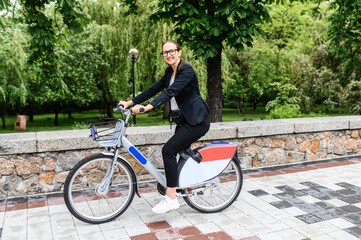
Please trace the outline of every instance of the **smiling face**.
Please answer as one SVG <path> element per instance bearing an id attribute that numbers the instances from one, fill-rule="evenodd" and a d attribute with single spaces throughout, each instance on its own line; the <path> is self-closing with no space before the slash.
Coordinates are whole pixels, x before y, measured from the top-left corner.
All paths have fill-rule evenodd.
<path id="1" fill-rule="evenodd" d="M 166 62 L 174 68 L 176 68 L 180 60 L 180 57 L 182 52 L 181 50 L 177 50 L 178 48 L 174 43 L 166 42 L 163 46 L 163 52 L 168 52 L 164 57 L 165 62 Z M 175 53 L 172 55 L 170 54 Z M 174 51 L 175 50 L 177 51 Z"/>

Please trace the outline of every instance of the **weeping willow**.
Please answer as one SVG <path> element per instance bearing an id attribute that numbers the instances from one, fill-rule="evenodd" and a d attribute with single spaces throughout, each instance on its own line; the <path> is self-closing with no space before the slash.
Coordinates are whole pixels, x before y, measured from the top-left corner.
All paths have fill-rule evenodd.
<path id="1" fill-rule="evenodd" d="M 5 128 L 5 117 L 8 107 L 13 108 L 18 105 L 24 105 L 26 101 L 27 91 L 25 85 L 26 79 L 26 75 L 24 70 L 27 58 L 27 55 L 24 49 L 26 45 L 27 40 L 22 31 L 10 23 L 3 20 L 3 24 L 8 26 L 0 31 L 0 103 L 0 115 L 2 119 L 2 127 Z"/>

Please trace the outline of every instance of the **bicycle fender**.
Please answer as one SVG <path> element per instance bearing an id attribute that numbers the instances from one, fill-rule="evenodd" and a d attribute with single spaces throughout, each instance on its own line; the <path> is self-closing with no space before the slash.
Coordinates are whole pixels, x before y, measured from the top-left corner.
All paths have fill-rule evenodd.
<path id="1" fill-rule="evenodd" d="M 125 158 L 119 155 L 118 158 L 119 159 L 121 159 L 127 163 L 131 168 L 134 173 L 135 177 L 135 191 L 138 197 L 141 198 L 141 197 L 138 190 L 139 188 L 139 183 L 137 175 L 135 170 L 132 164 Z M 106 156 L 113 156 L 114 158 L 114 153 L 108 152 L 102 152 L 100 153 Z"/>
<path id="2" fill-rule="evenodd" d="M 183 188 L 199 184 L 203 182 L 207 181 L 216 177 L 222 172 L 223 172 L 235 156 L 237 156 L 237 151 L 238 143 L 225 143 L 207 144 L 197 149 L 203 159 L 198 163 L 189 156 L 185 161 L 183 167 L 179 170 L 179 174 L 178 187 Z M 236 160 L 237 164 L 239 162 Z"/>

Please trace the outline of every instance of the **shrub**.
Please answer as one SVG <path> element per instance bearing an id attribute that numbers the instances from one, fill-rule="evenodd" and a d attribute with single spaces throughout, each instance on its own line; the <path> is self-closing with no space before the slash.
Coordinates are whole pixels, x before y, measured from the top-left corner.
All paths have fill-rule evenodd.
<path id="1" fill-rule="evenodd" d="M 286 105 L 281 105 L 276 107 L 270 111 L 270 113 L 267 117 L 267 119 L 275 119 L 294 118 L 298 118 L 302 117 L 302 114 L 299 106 L 294 104 L 284 104 Z"/>

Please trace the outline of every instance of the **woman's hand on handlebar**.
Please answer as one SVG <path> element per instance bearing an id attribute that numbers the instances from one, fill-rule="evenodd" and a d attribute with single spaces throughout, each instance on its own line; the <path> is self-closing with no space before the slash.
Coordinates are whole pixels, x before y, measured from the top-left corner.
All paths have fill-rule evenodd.
<path id="1" fill-rule="evenodd" d="M 136 114 L 143 113 L 152 109 L 153 109 L 153 106 L 149 104 L 147 106 L 139 105 L 135 105 L 132 109 L 133 114 L 136 115 Z"/>
<path id="2" fill-rule="evenodd" d="M 129 106 L 133 105 L 133 101 L 131 100 L 129 101 L 119 101 L 118 105 L 123 105 L 126 110 Z"/>

